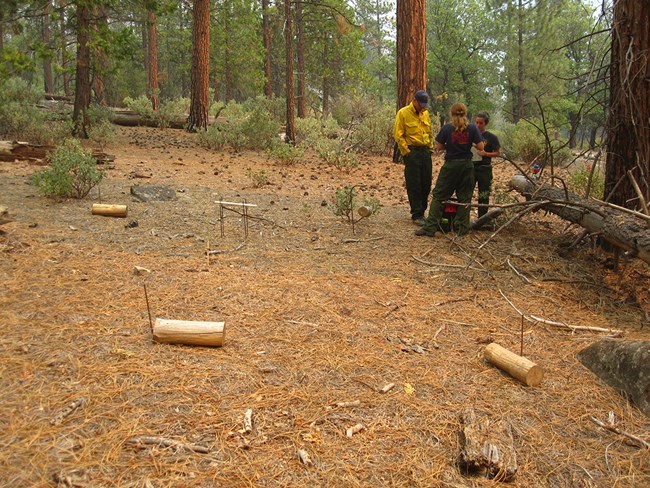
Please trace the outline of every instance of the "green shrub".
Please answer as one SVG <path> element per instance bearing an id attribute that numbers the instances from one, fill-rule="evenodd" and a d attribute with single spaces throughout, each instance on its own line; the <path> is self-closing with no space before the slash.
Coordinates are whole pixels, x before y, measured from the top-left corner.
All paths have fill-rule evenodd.
<path id="1" fill-rule="evenodd" d="M 89 108 L 87 112 L 90 124 L 93 125 L 98 124 L 105 121 L 112 122 L 114 118 L 114 113 L 112 109 L 108 107 L 96 104 L 92 104 Z"/>
<path id="2" fill-rule="evenodd" d="M 347 185 L 346 187 L 337 189 L 333 197 L 333 202 L 330 208 L 336 216 L 342 217 L 348 221 L 352 221 L 354 214 L 353 214 L 356 202 L 357 193 L 355 188 Z"/>
<path id="3" fill-rule="evenodd" d="M 129 110 L 137 114 L 142 117 L 153 117 L 154 113 L 151 101 L 144 95 L 142 95 L 137 98 L 126 97 L 124 100 L 124 104 L 126 105 Z"/>
<path id="4" fill-rule="evenodd" d="M 538 158 L 544 154 L 544 139 L 541 133 L 533 126 L 527 122 L 521 120 L 516 124 L 504 123 L 501 128 L 502 137 L 500 141 L 506 155 L 513 160 L 521 160 L 529 163 Z"/>
<path id="5" fill-rule="evenodd" d="M 252 182 L 254 188 L 259 188 L 268 184 L 269 180 L 268 175 L 265 170 L 261 170 L 257 172 L 253 172 L 250 168 L 246 174 L 247 176 Z"/>
<path id="6" fill-rule="evenodd" d="M 105 119 L 91 125 L 88 131 L 88 135 L 91 140 L 97 143 L 102 151 L 103 151 L 106 145 L 114 142 L 116 130 L 114 124 Z"/>
<path id="7" fill-rule="evenodd" d="M 590 170 L 585 167 L 578 170 L 571 174 L 567 180 L 567 186 L 570 191 L 579 195 L 585 195 L 588 186 Z M 604 195 L 604 179 L 598 170 L 595 170 L 592 175 L 590 196 L 597 198 L 602 199 Z"/>
<path id="8" fill-rule="evenodd" d="M 304 149 L 287 143 L 280 142 L 273 144 L 269 152 L 270 155 L 277 160 L 285 164 L 291 165 L 300 162 L 304 156 Z"/>
<path id="9" fill-rule="evenodd" d="M 161 102 L 158 110 L 154 112 L 153 117 L 158 127 L 163 128 L 169 127 L 172 121 L 183 117 L 189 112 L 190 104 L 190 99 L 186 98 L 180 98 L 178 99 L 165 101 Z"/>
<path id="10" fill-rule="evenodd" d="M 339 136 L 340 128 L 336 120 L 330 117 L 319 119 L 311 117 L 305 118 L 297 118 L 295 122 L 296 138 L 296 143 L 304 147 L 313 148 L 321 139 L 334 139 Z"/>
<path id="11" fill-rule="evenodd" d="M 263 106 L 256 104 L 241 122 L 241 130 L 246 139 L 245 147 L 249 149 L 266 149 L 271 148 L 274 142 L 278 140 L 278 135 L 281 129 L 281 123 L 273 119 L 267 109 Z"/>
<path id="12" fill-rule="evenodd" d="M 391 154 L 394 143 L 393 132 L 394 126 L 395 110 L 393 107 L 385 106 L 363 118 L 358 125 L 354 128 L 351 138 L 354 143 L 355 148 L 359 151 L 372 154 L 383 155 Z"/>
<path id="13" fill-rule="evenodd" d="M 53 112 L 47 112 L 36 107 L 36 103 L 42 98 L 44 92 L 35 88 L 20 78 L 10 78 L 0 83 L 0 138 L 27 141 L 34 144 L 50 144 L 70 134 L 71 126 L 66 116 Z"/>
<path id="14" fill-rule="evenodd" d="M 61 198 L 83 198 L 88 195 L 91 189 L 100 182 L 103 176 L 103 172 L 98 170 L 96 161 L 91 155 L 89 150 L 84 149 L 77 139 L 67 139 L 63 144 L 55 149 L 50 155 L 51 167 L 37 173 L 32 177 L 32 181 L 41 193 L 48 197 Z"/>

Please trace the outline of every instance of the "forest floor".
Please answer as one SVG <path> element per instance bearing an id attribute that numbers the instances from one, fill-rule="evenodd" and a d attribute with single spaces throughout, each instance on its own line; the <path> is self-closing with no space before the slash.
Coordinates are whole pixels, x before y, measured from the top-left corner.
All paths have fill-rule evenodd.
<path id="1" fill-rule="evenodd" d="M 575 331 L 538 322 L 523 321 L 523 353 L 546 371 L 540 387 L 526 387 L 483 360 L 484 346 L 493 341 L 520 353 L 521 313 L 571 325 L 620 329 L 625 339 L 650 339 L 650 267 L 639 260 L 623 260 L 612 270 L 608 256 L 587 244 L 568 249 L 581 230 L 540 211 L 505 228 L 480 249 L 492 232 L 476 232 L 464 237 L 415 237 L 406 202 L 402 167 L 385 158 L 364 158 L 360 166 L 346 173 L 309 157 L 304 163 L 285 167 L 256 152 L 207 151 L 196 144 L 196 136 L 174 129 L 120 128 L 117 141 L 105 150 L 117 158 L 102 184 L 85 199 L 56 202 L 40 196 L 27 178 L 42 167 L 24 162 L 0 163 L 0 201 L 17 220 L 4 225 L 0 241 L 0 486 L 22 487 L 396 486 L 498 486 L 499 482 L 459 471 L 461 415 L 468 406 L 494 426 L 495 443 L 500 439 L 499 425 L 510 425 L 518 470 L 511 487 L 575 487 L 650 486 L 650 453 L 589 421 L 589 415 L 605 421 L 612 412 L 620 429 L 650 441 L 650 419 L 579 363 L 575 353 L 609 334 Z M 145 282 L 152 316 L 177 320 L 225 321 L 226 332 L 223 348 L 153 344 L 144 291 Z M 375 197 L 383 204 L 380 212 L 351 226 L 330 210 L 335 190 L 346 185 L 356 185 L 361 197 Z M 131 198 L 130 187 L 145 184 L 165 184 L 177 191 L 175 201 L 144 203 Z M 124 219 L 91 215 L 91 205 L 101 202 L 129 205 Z M 219 199 L 252 203 L 247 230 L 241 215 L 228 208 L 220 221 Z M 181 447 L 134 442 L 142 435 L 205 448 L 206 454 Z M 504 194 L 513 168 L 502 162 L 495 167 L 497 192 Z M 243 429 L 244 413 L 252 409 L 252 430 Z M 361 423 L 364 429 L 348 438 L 346 429 Z M 135 265 L 151 270 L 151 274 L 135 275 Z M 390 382 L 396 386 L 385 394 L 379 391 Z"/>

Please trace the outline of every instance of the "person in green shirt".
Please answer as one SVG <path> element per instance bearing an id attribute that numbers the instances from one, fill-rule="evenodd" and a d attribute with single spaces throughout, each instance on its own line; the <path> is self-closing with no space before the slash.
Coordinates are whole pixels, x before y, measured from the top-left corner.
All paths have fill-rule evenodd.
<path id="1" fill-rule="evenodd" d="M 484 151 L 477 151 L 477 154 L 482 158 L 478 161 L 474 161 L 474 174 L 476 183 L 478 186 L 478 216 L 479 218 L 487 213 L 493 180 L 492 157 L 500 157 L 500 143 L 498 137 L 486 129 L 489 122 L 489 114 L 486 112 L 479 112 L 476 117 L 475 122 L 485 142 Z"/>
<path id="2" fill-rule="evenodd" d="M 432 164 L 431 153 L 433 149 L 433 134 L 431 122 L 427 106 L 429 99 L 426 90 L 417 90 L 414 95 L 412 102 L 398 111 L 395 119 L 394 132 L 394 137 L 404 161 L 404 174 L 412 221 L 418 225 L 423 225 L 424 218 L 432 183 Z"/>

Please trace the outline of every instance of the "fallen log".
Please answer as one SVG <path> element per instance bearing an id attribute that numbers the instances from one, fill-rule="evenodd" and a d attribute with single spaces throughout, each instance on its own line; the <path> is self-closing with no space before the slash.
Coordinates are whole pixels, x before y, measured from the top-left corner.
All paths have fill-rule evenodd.
<path id="1" fill-rule="evenodd" d="M 186 129 L 188 116 L 176 116 L 170 119 L 165 119 L 164 121 L 159 118 L 141 115 L 131 111 L 118 109 L 114 109 L 112 116 L 112 122 L 117 125 L 124 126 L 159 127 L 162 125 L 166 127 L 176 129 Z M 212 124 L 216 121 L 216 117 L 208 117 L 208 125 Z"/>
<path id="2" fill-rule="evenodd" d="M 501 369 L 528 386 L 539 386 L 543 378 L 543 369 L 531 361 L 508 350 L 496 343 L 491 343 L 484 349 L 484 356 L 487 361 Z"/>
<path id="3" fill-rule="evenodd" d="M 507 422 L 491 421 L 487 416 L 477 417 L 474 410 L 470 406 L 461 415 L 462 430 L 460 434 L 462 447 L 459 466 L 465 473 L 475 475 L 484 475 L 498 481 L 512 481 L 517 471 L 516 456 L 511 426 Z"/>
<path id="4" fill-rule="evenodd" d="M 31 144 L 27 142 L 9 141 L 0 141 L 0 161 L 5 161 L 12 162 L 18 160 L 33 162 L 41 162 L 44 164 L 49 164 L 49 153 L 55 150 L 56 146 L 46 145 Z M 92 157 L 96 159 L 98 163 L 109 163 L 115 161 L 115 156 L 107 154 L 94 148 L 91 153 Z"/>
<path id="5" fill-rule="evenodd" d="M 619 390 L 623 390 L 641 411 L 650 417 L 650 341 L 632 340 L 604 340 L 593 344 L 582 350 L 578 354 L 579 361 L 609 385 Z"/>
<path id="6" fill-rule="evenodd" d="M 579 225 L 592 234 L 598 234 L 606 241 L 641 259 L 650 264 L 650 218 L 641 214 L 618 209 L 608 204 L 591 199 L 584 199 L 575 194 L 554 186 L 536 183 L 522 175 L 516 175 L 511 178 L 509 185 L 528 199 L 535 201 L 548 201 L 540 207 L 555 214 L 564 219 Z"/>
<path id="7" fill-rule="evenodd" d="M 126 217 L 127 215 L 128 209 L 127 205 L 115 204 L 92 204 L 91 215 L 98 215 L 114 217 Z"/>
<path id="8" fill-rule="evenodd" d="M 155 342 L 192 345 L 209 346 L 223 346 L 225 333 L 225 322 L 212 322 L 194 321 L 172 320 L 157 318 L 153 326 L 153 338 Z"/>

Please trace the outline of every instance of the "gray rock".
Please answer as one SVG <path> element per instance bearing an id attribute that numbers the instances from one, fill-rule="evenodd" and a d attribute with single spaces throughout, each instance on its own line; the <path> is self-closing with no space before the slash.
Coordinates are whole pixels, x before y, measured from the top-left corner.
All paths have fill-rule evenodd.
<path id="1" fill-rule="evenodd" d="M 641 411 L 650 417 L 650 341 L 632 340 L 602 340 L 584 349 L 578 353 L 578 360 L 609 385 L 625 392 Z"/>
<path id="2" fill-rule="evenodd" d="M 133 185 L 130 191 L 131 195 L 142 202 L 165 201 L 171 201 L 177 198 L 175 190 L 167 186 L 159 185 Z"/>

